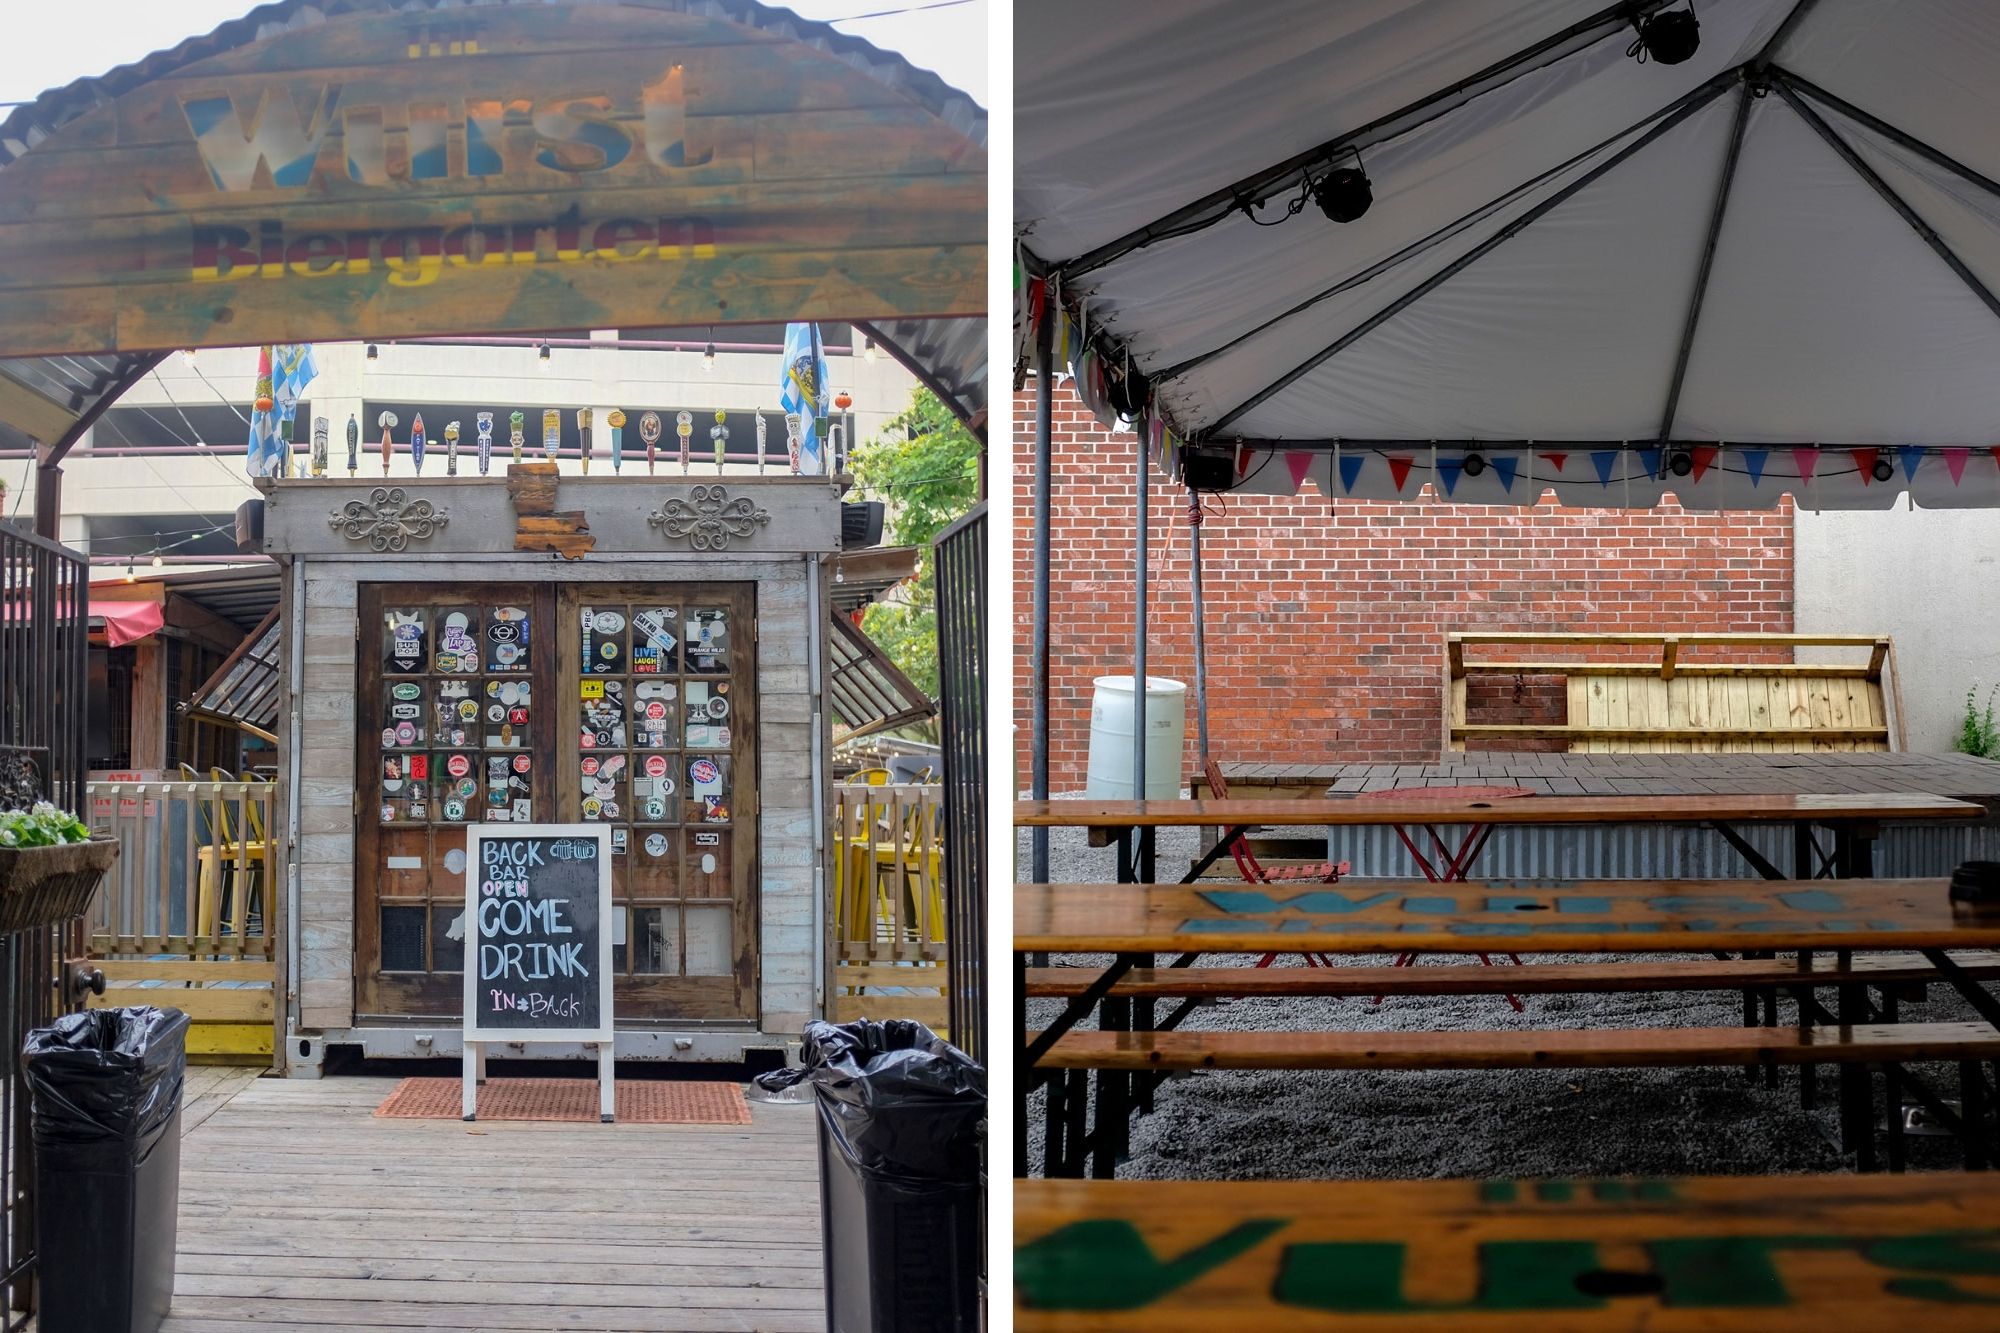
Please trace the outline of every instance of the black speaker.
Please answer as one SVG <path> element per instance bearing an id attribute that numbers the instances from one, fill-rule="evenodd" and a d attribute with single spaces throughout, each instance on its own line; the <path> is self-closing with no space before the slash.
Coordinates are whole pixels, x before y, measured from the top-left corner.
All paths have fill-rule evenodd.
<path id="1" fill-rule="evenodd" d="M 881 543 L 886 505 L 880 501 L 856 501 L 841 505 L 841 545 L 844 550 L 863 549 Z"/>
<path id="2" fill-rule="evenodd" d="M 1220 492 L 1230 490 L 1234 481 L 1234 460 L 1232 454 L 1189 452 L 1182 457 L 1182 480 L 1190 490 Z"/>

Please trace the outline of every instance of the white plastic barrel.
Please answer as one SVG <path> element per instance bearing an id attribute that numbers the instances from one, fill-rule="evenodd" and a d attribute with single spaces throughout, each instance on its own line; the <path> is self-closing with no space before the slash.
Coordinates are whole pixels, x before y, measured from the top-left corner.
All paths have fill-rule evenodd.
<path id="1" fill-rule="evenodd" d="M 1132 676 L 1097 677 L 1092 702 L 1086 795 L 1104 799 L 1133 799 L 1134 689 Z M 1173 679 L 1146 677 L 1146 721 L 1147 739 L 1145 799 L 1171 799 L 1182 795 L 1181 776 L 1185 728 L 1186 684 Z"/>

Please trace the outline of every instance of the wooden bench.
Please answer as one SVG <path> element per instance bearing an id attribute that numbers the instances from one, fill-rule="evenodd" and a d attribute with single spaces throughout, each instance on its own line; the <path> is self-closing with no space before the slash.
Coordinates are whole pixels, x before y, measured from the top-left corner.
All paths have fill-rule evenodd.
<path id="1" fill-rule="evenodd" d="M 1166 1031 L 1072 1031 L 1058 1039 L 1037 1064 L 1050 1069 L 1125 1070 L 1269 1069 L 1372 1070 L 1681 1067 L 1778 1064 L 1869 1064 L 2000 1059 L 2000 1031 L 1985 1022 L 1936 1022 L 1817 1027 L 1726 1027 L 1516 1030 L 1327 1032 Z"/>
<path id="2" fill-rule="evenodd" d="M 1302 968 L 1200 967 L 1134 969 L 1109 989 L 1110 996 L 1158 998 L 1346 997 L 1604 993 L 1774 989 L 1852 985 L 1900 989 L 1907 1000 L 1938 977 L 1934 967 L 1915 953 L 1857 955 L 1843 968 L 1836 957 L 1820 954 L 1807 960 L 1743 958 L 1530 965 L 1508 969 L 1455 966 L 1389 967 L 1365 965 Z M 1029 968 L 1025 974 L 1026 994 L 1032 998 L 1072 998 L 1087 990 L 1091 974 L 1078 967 Z M 1958 964 L 1976 981 L 2000 980 L 2000 952 L 1959 954 Z"/>
<path id="3" fill-rule="evenodd" d="M 1756 634 L 1609 634 L 1453 632 L 1446 633 L 1444 746 L 1448 752 L 1511 746 L 1576 752 L 1883 751 L 1904 749 L 1901 707 L 1895 684 L 1893 642 L 1884 636 Z M 1866 662 L 1846 665 L 1743 659 L 1747 655 L 1816 647 L 1866 651 Z M 1487 721 L 1475 678 L 1514 677 L 1509 720 Z M 1732 648 L 1735 660 L 1718 660 L 1710 653 L 1682 654 L 1696 648 Z M 1521 698 L 1529 680 L 1548 681 L 1539 700 Z M 1546 717 L 1522 721 L 1539 704 Z"/>
<path id="4" fill-rule="evenodd" d="M 2000 1286 L 1991 1257 L 2000 1242 L 2000 1198 L 1989 1175 L 1939 1173 L 1913 1176 L 1669 1179 L 1243 1182 L 1019 1180 L 1014 1194 L 1014 1327 L 1024 1333 L 1090 1329 L 1103 1333 L 1198 1333 L 1242 1329 L 1480 1329 L 1503 1333 L 1706 1330 L 1712 1333 L 1788 1330 L 1992 1330 Z"/>

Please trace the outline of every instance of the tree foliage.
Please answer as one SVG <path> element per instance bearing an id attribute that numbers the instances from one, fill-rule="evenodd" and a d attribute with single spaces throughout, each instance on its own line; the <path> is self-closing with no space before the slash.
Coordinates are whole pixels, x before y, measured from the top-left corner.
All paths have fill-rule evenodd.
<path id="1" fill-rule="evenodd" d="M 919 554 L 916 576 L 864 612 L 863 628 L 919 688 L 935 699 L 939 691 L 934 553 L 930 547 L 937 534 L 970 509 L 978 495 L 979 442 L 930 390 L 918 387 L 905 410 L 887 424 L 879 436 L 857 447 L 849 458 L 858 497 L 886 501 L 885 536 L 889 544 L 916 546 Z"/>

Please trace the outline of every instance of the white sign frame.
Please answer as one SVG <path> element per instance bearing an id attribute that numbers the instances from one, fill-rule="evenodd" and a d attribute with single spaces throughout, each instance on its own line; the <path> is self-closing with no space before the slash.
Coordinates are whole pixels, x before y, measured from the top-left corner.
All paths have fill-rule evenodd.
<path id="1" fill-rule="evenodd" d="M 615 1043 L 612 906 L 611 827 L 605 824 L 481 823 L 466 827 L 465 916 L 462 1029 L 462 1119 L 476 1120 L 477 1085 L 486 1081 L 487 1046 L 533 1042 L 579 1042 L 597 1049 L 601 1123 L 615 1120 L 614 1071 Z M 592 1028 L 476 1028 L 479 943 L 478 911 L 483 841 L 537 837 L 583 839 L 597 843 L 598 883 L 598 933 L 597 972 L 599 1026 Z"/>

